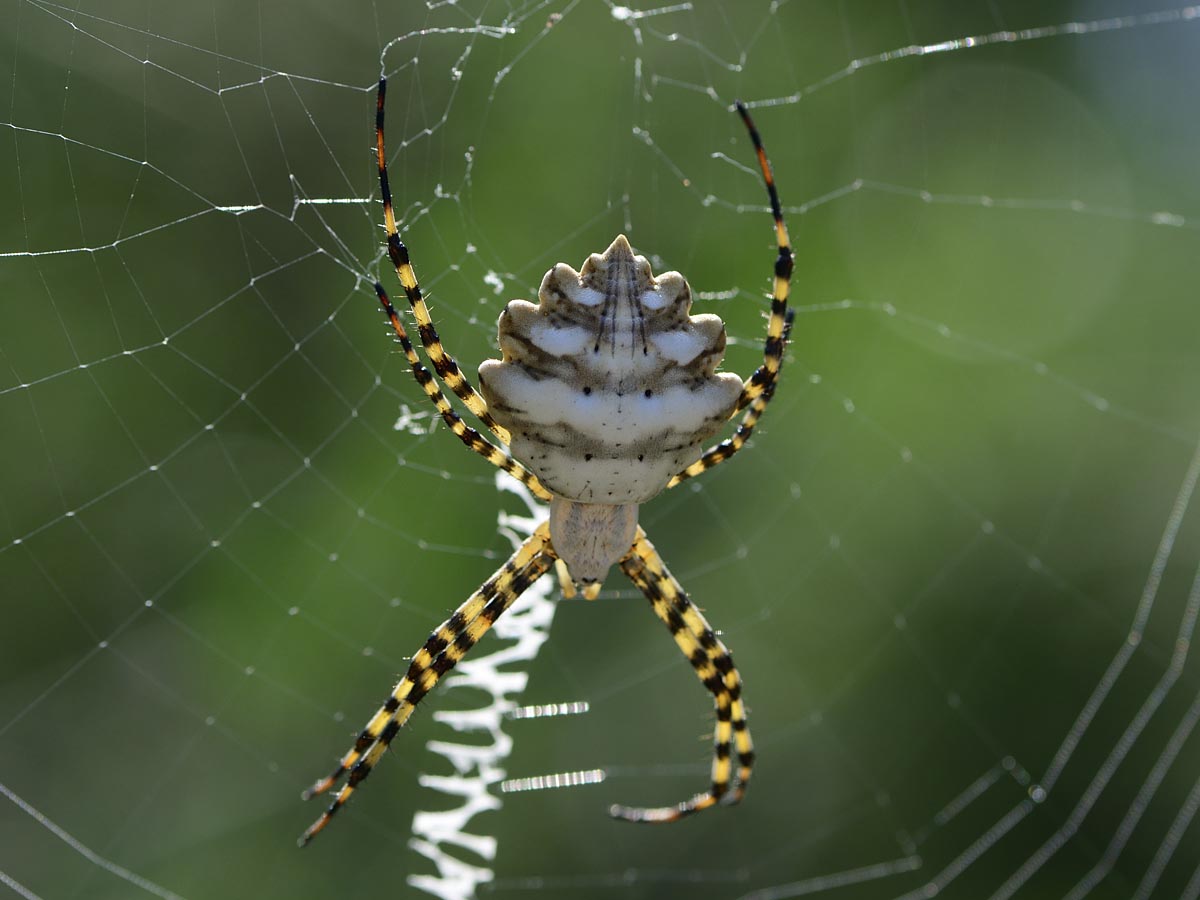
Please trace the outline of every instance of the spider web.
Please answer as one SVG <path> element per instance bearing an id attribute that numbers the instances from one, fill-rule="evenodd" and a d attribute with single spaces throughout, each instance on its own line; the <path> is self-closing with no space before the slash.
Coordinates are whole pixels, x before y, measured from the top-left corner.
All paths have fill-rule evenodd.
<path id="1" fill-rule="evenodd" d="M 1195 113 L 1200 8 L 1135 2 L 687 2 L 640 10 L 596 1 L 154 5 L 5 1 L 0 198 L 0 597 L 0 882 L 20 897 L 398 896 L 1153 898 L 1200 897 L 1200 666 L 1190 644 L 1200 603 L 1200 364 L 1195 261 L 1200 255 L 1200 118 Z M 731 100 L 749 101 L 772 158 L 796 248 L 796 329 L 781 388 L 751 450 L 642 509 L 642 524 L 739 660 L 760 759 L 745 805 L 656 830 L 609 821 L 608 803 L 674 803 L 707 782 L 711 703 L 640 595 L 614 575 L 596 604 L 533 593 L 428 701 L 339 820 L 303 853 L 293 840 L 320 810 L 297 796 L 344 749 L 428 632 L 508 556 L 536 511 L 435 422 L 382 325 L 369 282 L 390 284 L 371 154 L 374 80 L 389 75 L 389 149 L 399 219 L 446 344 L 468 369 L 494 352 L 495 315 L 560 259 L 576 266 L 622 231 L 657 269 L 686 272 L 701 310 L 727 319 L 729 369 L 747 374 L 760 358 L 773 243 L 761 185 Z"/>

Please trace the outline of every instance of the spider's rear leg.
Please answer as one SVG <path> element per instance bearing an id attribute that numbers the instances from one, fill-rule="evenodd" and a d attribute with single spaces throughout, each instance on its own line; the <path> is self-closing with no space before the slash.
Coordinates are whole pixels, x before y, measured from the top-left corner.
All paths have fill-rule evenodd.
<path id="1" fill-rule="evenodd" d="M 745 382 L 734 412 L 746 410 L 734 436 L 707 450 L 699 460 L 674 476 L 666 486 L 672 487 L 727 460 L 742 449 L 774 393 L 790 334 L 794 313 L 788 306 L 788 302 L 794 259 L 771 166 L 760 137 L 747 108 L 740 100 L 735 104 L 752 140 L 772 213 L 777 249 L 763 362 Z"/>
<path id="2" fill-rule="evenodd" d="M 462 372 L 455 358 L 446 351 L 433 323 L 406 246 L 401 239 L 396 221 L 388 176 L 384 136 L 384 114 L 386 94 L 386 78 L 380 78 L 377 91 L 376 130 L 376 157 L 383 209 L 388 253 L 418 325 L 418 335 L 436 373 L 449 388 L 501 443 L 507 447 L 511 441 L 511 434 L 492 417 L 485 400 Z"/>
<path id="3" fill-rule="evenodd" d="M 739 451 L 746 445 L 763 413 L 774 395 L 782 365 L 782 358 L 769 384 L 754 399 L 743 404 L 753 377 L 747 381 L 737 408 L 742 409 L 744 404 L 749 406 L 733 435 L 706 450 L 698 460 L 673 476 L 667 484 L 667 488 L 673 488 L 683 481 L 701 474 L 727 460 Z M 783 334 L 783 346 L 789 342 L 794 316 L 794 309 L 787 309 Z"/>
<path id="4" fill-rule="evenodd" d="M 348 772 L 347 780 L 327 809 L 301 836 L 298 843 L 303 846 L 322 830 L 347 801 L 358 785 L 367 777 L 422 698 L 459 662 L 523 592 L 551 567 L 555 558 L 549 542 L 549 524 L 543 523 L 501 567 L 429 637 L 413 658 L 407 673 L 397 684 L 385 702 L 361 731 L 352 748 L 343 757 L 332 773 L 303 792 L 304 800 L 331 789 Z"/>
<path id="5" fill-rule="evenodd" d="M 382 285 L 376 282 L 374 288 L 381 305 L 409 363 L 415 380 L 433 404 L 447 426 L 468 448 L 518 480 L 532 491 L 540 499 L 549 500 L 551 496 L 535 475 L 502 450 L 487 440 L 475 429 L 467 425 L 449 403 L 439 387 L 436 379 L 420 360 L 397 312 Z"/>
<path id="6" fill-rule="evenodd" d="M 752 772 L 754 752 L 747 722 L 740 677 L 726 648 L 701 614 L 691 603 L 679 582 L 670 573 L 641 528 L 630 552 L 621 562 L 622 570 L 649 600 L 656 615 L 665 623 L 704 685 L 714 696 L 717 720 L 714 730 L 714 751 L 710 789 L 674 806 L 654 808 L 640 808 L 615 805 L 610 810 L 614 817 L 637 822 L 672 822 L 721 802 L 736 803 L 743 797 Z M 738 763 L 736 781 L 733 777 L 731 758 L 736 747 Z"/>

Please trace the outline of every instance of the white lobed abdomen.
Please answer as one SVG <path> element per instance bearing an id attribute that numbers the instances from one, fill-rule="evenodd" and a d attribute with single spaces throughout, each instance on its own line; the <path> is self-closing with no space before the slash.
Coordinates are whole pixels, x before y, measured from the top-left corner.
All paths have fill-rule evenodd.
<path id="1" fill-rule="evenodd" d="M 499 318 L 499 336 L 503 359 L 486 361 L 479 369 L 480 386 L 493 416 L 512 433 L 510 452 L 557 495 L 576 501 L 606 504 L 641 503 L 659 493 L 672 476 L 699 458 L 703 445 L 729 419 L 743 386 L 739 376 L 716 372 L 725 347 L 724 325 L 716 315 L 689 316 L 690 291 L 683 277 L 671 271 L 655 279 L 645 258 L 634 256 L 624 236 L 619 236 L 603 255 L 591 255 L 580 273 L 561 263 L 544 277 L 537 304 L 513 300 Z"/>

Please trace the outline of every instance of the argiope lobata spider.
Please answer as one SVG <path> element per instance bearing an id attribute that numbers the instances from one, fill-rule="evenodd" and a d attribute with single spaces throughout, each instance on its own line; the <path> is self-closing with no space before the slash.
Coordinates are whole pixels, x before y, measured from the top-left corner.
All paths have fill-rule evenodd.
<path id="1" fill-rule="evenodd" d="M 301 847 L 323 829 L 375 766 L 419 702 L 466 654 L 523 592 L 554 565 L 567 594 L 594 599 L 613 563 L 642 591 L 715 701 L 714 753 L 709 790 L 675 806 L 656 808 L 611 807 L 612 816 L 629 821 L 671 822 L 720 802 L 739 802 L 750 779 L 754 756 L 739 676 L 729 652 L 667 568 L 637 523 L 638 504 L 729 459 L 744 446 L 774 393 L 792 323 L 787 301 L 793 259 L 771 168 L 756 129 L 743 103 L 735 105 L 751 137 L 769 197 L 778 250 L 763 362 L 748 380 L 717 371 L 727 342 L 723 322 L 715 315 L 690 316 L 690 288 L 681 274 L 671 271 L 655 278 L 645 257 L 635 256 L 625 236 L 619 234 L 604 253 L 590 255 L 579 272 L 560 262 L 544 276 L 537 305 L 513 299 L 499 316 L 501 358 L 480 365 L 478 392 L 440 342 L 396 224 L 384 152 L 385 79 L 380 79 L 377 98 L 376 153 L 389 254 L 418 325 L 418 334 L 436 376 L 423 364 L 381 284 L 374 288 L 416 379 L 449 428 L 468 448 L 515 477 L 551 506 L 549 516 L 502 567 L 433 632 L 411 660 L 410 667 L 331 774 L 303 792 L 306 800 L 347 779 L 328 808 L 299 839 Z M 462 420 L 439 388 L 438 377 L 495 438 L 495 444 Z M 743 413 L 734 435 L 702 452 L 701 445 L 737 413 Z M 734 776 L 731 757 L 736 750 L 738 769 Z"/>

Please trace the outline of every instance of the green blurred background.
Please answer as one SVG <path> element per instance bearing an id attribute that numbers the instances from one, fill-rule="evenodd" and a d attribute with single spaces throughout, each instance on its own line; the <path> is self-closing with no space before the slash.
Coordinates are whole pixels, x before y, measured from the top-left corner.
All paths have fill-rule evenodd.
<path id="1" fill-rule="evenodd" d="M 729 103 L 750 100 L 774 164 L 796 248 L 794 341 L 778 396 L 750 452 L 642 510 L 649 535 L 732 648 L 745 680 L 760 761 L 747 802 L 659 830 L 609 821 L 608 803 L 673 803 L 704 786 L 711 703 L 642 598 L 614 576 L 599 603 L 563 602 L 518 703 L 587 701 L 587 715 L 509 723 L 508 777 L 605 768 L 603 785 L 509 795 L 468 830 L 499 839 L 495 860 L 458 856 L 496 873 L 484 896 L 753 898 L 943 896 L 1196 896 L 1200 827 L 1187 816 L 1200 776 L 1199 665 L 1188 649 L 1200 549 L 1197 261 L 1200 257 L 1200 25 L 1194 11 L 1142 2 L 745 2 L 698 0 L 639 18 L 600 2 L 57 4 L 3 0 L 0 40 L 0 572 L 0 874 L 17 895 L 51 897 L 423 896 L 404 881 L 433 867 L 409 847 L 413 813 L 458 805 L 417 780 L 451 771 L 425 742 L 458 739 L 432 712 L 479 706 L 478 691 L 439 690 L 333 827 L 303 853 L 293 841 L 319 810 L 298 792 L 329 767 L 423 639 L 509 552 L 496 515 L 521 507 L 443 427 L 392 425 L 424 405 L 377 312 L 370 279 L 390 285 L 371 153 L 374 79 L 389 74 L 389 149 L 398 214 L 446 343 L 468 368 L 494 352 L 494 320 L 506 299 L 533 296 L 543 272 L 559 259 L 576 266 L 622 231 L 659 271 L 678 268 L 730 331 L 727 368 L 746 375 L 760 358 L 773 240 L 749 145 Z M 1011 38 L 938 49 L 940 42 L 1007 31 Z"/>

